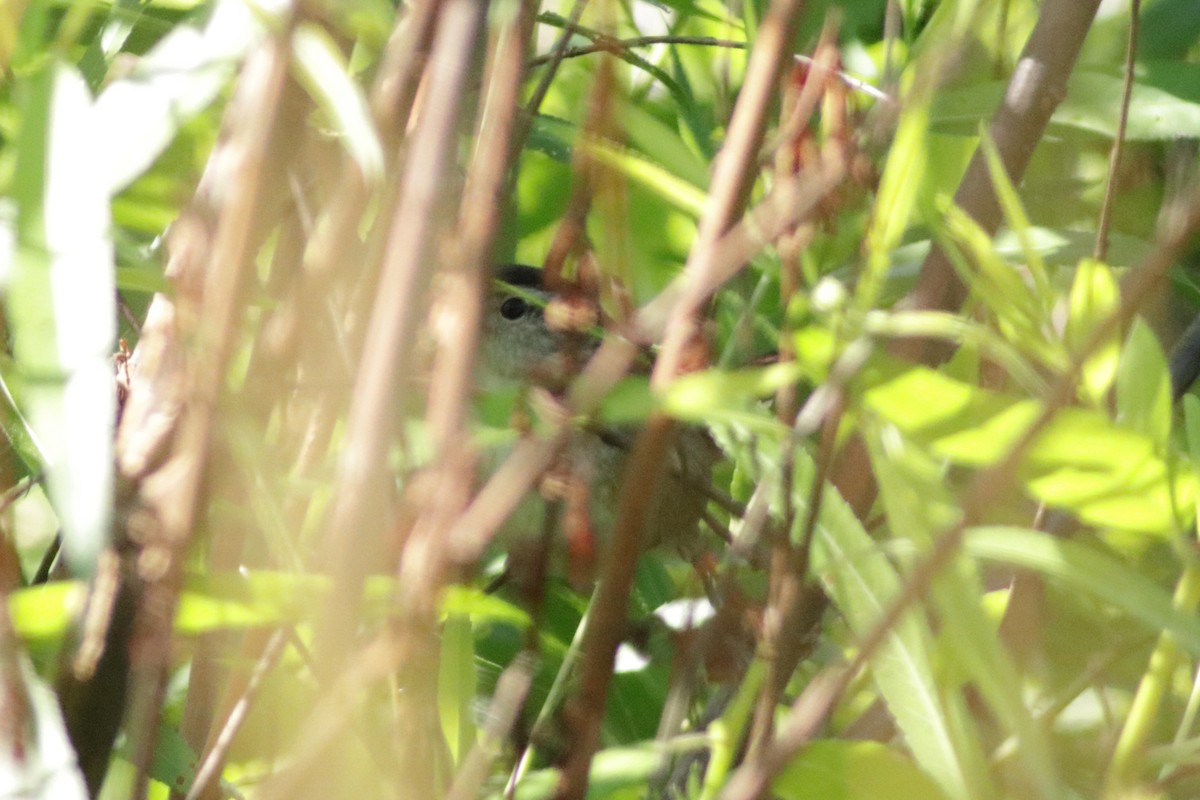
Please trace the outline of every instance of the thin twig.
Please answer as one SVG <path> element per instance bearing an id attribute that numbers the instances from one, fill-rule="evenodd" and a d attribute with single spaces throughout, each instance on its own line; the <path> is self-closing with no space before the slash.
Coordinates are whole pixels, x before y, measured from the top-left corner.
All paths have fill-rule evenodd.
<path id="1" fill-rule="evenodd" d="M 197 800 L 212 780 L 218 776 L 234 737 L 240 729 L 263 682 L 278 660 L 288 640 L 290 629 L 279 629 L 274 632 L 256 662 L 241 696 L 231 710 L 212 746 L 205 756 L 185 800 Z"/>
<path id="2" fill-rule="evenodd" d="M 618 513 L 597 588 L 592 613 L 584 633 L 583 650 L 585 655 L 579 689 L 572 705 L 573 734 L 567 760 L 563 767 L 555 796 L 556 800 L 582 800 L 586 793 L 590 766 L 597 747 L 616 653 L 625 632 L 625 623 L 637 560 L 642 548 L 644 525 L 664 471 L 662 467 L 674 433 L 672 421 L 660 415 L 652 415 L 637 439 L 624 470 L 618 501 Z"/>
<path id="3" fill-rule="evenodd" d="M 577 626 L 574 635 L 563 656 L 560 665 L 543 703 L 532 726 L 529 739 L 517 760 L 506 786 L 505 795 L 510 800 L 514 797 L 518 786 L 533 760 L 534 754 L 534 742 L 546 728 L 553 716 L 558 710 L 567 690 L 582 648 L 584 633 L 588 624 L 591 608 L 595 606 L 596 596 L 594 592 L 592 597 Z"/>
<path id="4" fill-rule="evenodd" d="M 468 171 L 459 210 L 457 228 L 441 272 L 440 303 L 434 330 L 439 368 L 433 372 L 427 403 L 427 416 L 438 452 L 438 462 L 434 468 L 445 473 L 441 479 L 467 487 L 473 483 L 472 464 L 465 431 L 484 304 L 483 300 L 493 245 L 504 205 L 501 195 L 509 168 L 510 144 L 513 139 L 526 45 L 532 28 L 533 4 L 524 0 L 519 13 L 496 33 L 483 84 L 485 91 L 475 138 L 476 148 Z M 446 506 L 453 493 L 433 500 L 422 517 L 427 524 L 414 526 L 415 535 L 430 535 L 437 541 L 446 541 L 444 528 L 462 508 L 444 508 L 440 515 L 434 505 Z M 423 591 L 424 581 L 415 581 L 414 590 Z M 418 570 L 428 573 L 427 565 L 414 565 Z M 440 587 L 427 587 L 435 593 Z"/>
<path id="5" fill-rule="evenodd" d="M 1109 234 L 1118 181 L 1118 174 L 1127 126 L 1133 86 L 1139 28 L 1140 0 L 1131 0 L 1126 59 L 1124 67 L 1124 78 L 1122 99 L 1115 136 L 1110 153 L 1109 165 L 1104 197 L 1101 208 L 1093 254 L 1097 261 L 1106 261 L 1109 244 Z"/>
<path id="6" fill-rule="evenodd" d="M 599 53 L 611 53 L 618 54 L 627 50 L 652 46 L 662 44 L 700 46 L 735 49 L 747 49 L 747 42 L 704 36 L 691 36 L 669 35 L 647 36 L 619 39 L 596 32 L 593 44 L 568 48 L 562 52 L 561 60 L 576 58 Z M 527 65 L 533 68 L 546 64 L 552 60 L 553 54 L 534 57 Z M 576 28 L 575 32 L 582 33 L 584 29 Z"/>
<path id="7" fill-rule="evenodd" d="M 589 0 L 574 0 L 570 13 L 559 37 L 555 43 L 546 62 L 547 68 L 525 106 L 526 119 L 531 120 L 536 116 L 555 77 L 569 44 L 573 31 L 578 24 L 587 5 Z"/>

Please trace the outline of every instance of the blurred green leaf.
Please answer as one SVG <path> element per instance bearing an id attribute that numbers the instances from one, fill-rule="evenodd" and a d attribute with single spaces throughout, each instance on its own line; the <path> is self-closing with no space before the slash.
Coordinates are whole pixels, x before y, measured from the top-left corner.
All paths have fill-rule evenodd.
<path id="1" fill-rule="evenodd" d="M 533 624 L 527 612 L 502 598 L 479 589 L 467 586 L 450 586 L 442 598 L 441 607 L 443 615 L 468 616 L 474 624 L 504 624 L 523 629 Z M 381 600 L 388 601 L 392 591 L 391 587 L 381 580 L 376 593 Z"/>
<path id="2" fill-rule="evenodd" d="M 948 688 L 960 683 L 975 687 L 1007 734 L 1018 742 L 1015 760 L 1023 770 L 1032 794 L 1047 798 L 1061 797 L 1062 789 L 1049 753 L 1049 740 L 1023 701 L 1020 675 L 983 607 L 984 592 L 981 580 L 969 558 L 956 556 L 938 575 L 930 588 L 941 619 L 940 638 L 950 664 L 957 667 L 960 677 L 952 683 L 947 674 L 940 675 L 940 684 Z M 945 467 L 934 462 L 928 454 L 910 446 L 903 437 L 869 430 L 866 439 L 893 539 L 914 541 L 921 551 L 927 551 L 942 532 L 957 522 L 959 511 L 945 480 Z M 977 725 L 960 695 L 952 694 L 946 702 L 959 739 L 974 742 L 978 752 L 982 751 Z"/>
<path id="3" fill-rule="evenodd" d="M 203 30 L 185 25 L 174 27 L 137 65 L 131 74 L 110 83 L 98 97 L 89 131 L 91 151 L 106 155 L 96 165 L 103 170 L 102 182 L 112 195 L 133 181 L 152 164 L 174 137 L 183 123 L 214 101 L 233 76 L 240 59 L 264 34 L 263 19 L 240 0 L 218 0 Z"/>
<path id="4" fill-rule="evenodd" d="M 1166 358 L 1156 336 L 1140 318 L 1135 320 L 1121 354 L 1116 383 L 1117 418 L 1120 423 L 1150 438 L 1161 453 L 1166 453 L 1170 438 L 1172 406 L 1171 382 Z"/>
<path id="5" fill-rule="evenodd" d="M 1121 609 L 1144 624 L 1150 632 L 1169 631 L 1176 637 L 1180 646 L 1195 656 L 1200 654 L 1200 619 L 1175 607 L 1170 593 L 1113 556 L 1083 542 L 1064 539 L 1039 531 L 1005 526 L 988 526 L 967 530 L 964 548 L 974 557 L 1027 568 L 1067 585 L 1073 590 L 1083 592 L 1104 603 Z"/>
<path id="6" fill-rule="evenodd" d="M 663 766 L 664 756 L 653 743 L 642 746 L 614 747 L 599 750 L 593 759 L 588 780 L 587 800 L 603 800 L 607 798 L 639 797 L 649 781 Z M 540 770 L 528 774 L 517 787 L 515 798 L 519 800 L 539 800 L 553 796 L 559 780 L 559 770 Z M 498 799 L 502 793 L 489 796 Z"/>
<path id="7" fill-rule="evenodd" d="M 165 277 L 159 272 L 137 267 L 118 267 L 115 274 L 116 284 L 120 290 L 137 292 L 152 293 L 168 291 L 170 287 Z"/>
<path id="8" fill-rule="evenodd" d="M 680 134 L 640 105 L 631 103 L 622 109 L 622 121 L 625 132 L 632 144 L 676 178 L 702 190 L 707 188 L 709 177 L 708 166 L 704 160 L 691 149 Z"/>
<path id="9" fill-rule="evenodd" d="M 707 199 L 705 192 L 627 149 L 619 149 L 603 142 L 595 140 L 585 140 L 582 147 L 599 162 L 615 169 L 630 179 L 639 183 L 677 208 L 698 218 L 703 214 Z"/>
<path id="10" fill-rule="evenodd" d="M 298 76 L 332 124 L 339 139 L 358 166 L 366 183 L 373 184 L 382 177 L 384 157 L 381 143 L 375 129 L 363 90 L 348 72 L 348 67 L 337 45 L 324 28 L 312 23 L 301 23 L 293 33 L 293 57 Z"/>
<path id="11" fill-rule="evenodd" d="M 755 401 L 769 397 L 782 387 L 795 383 L 802 375 L 801 369 L 796 363 L 778 363 L 763 367 L 732 371 L 706 370 L 685 375 L 672 382 L 663 399 L 663 410 L 680 419 L 698 422 L 742 415 L 751 408 Z"/>
<path id="12" fill-rule="evenodd" d="M 772 793 L 784 800 L 877 800 L 882 797 L 891 800 L 937 800 L 948 796 L 926 775 L 904 756 L 878 742 L 866 741 L 822 740 L 808 744 L 772 782 Z"/>
<path id="13" fill-rule="evenodd" d="M 855 306 L 862 312 L 877 304 L 890 263 L 890 253 L 898 246 L 914 215 L 928 156 L 926 149 L 931 97 L 926 84 L 921 84 L 922 91 L 910 93 L 903 105 L 897 129 L 880 182 L 870 222 L 865 238 L 865 269 L 859 280 L 855 296 Z"/>
<path id="14" fill-rule="evenodd" d="M 157 741 L 153 753 L 153 760 L 148 771 L 149 777 L 168 787 L 178 791 L 185 791 L 192 785 L 199 762 L 198 756 L 188 745 L 178 728 L 169 724 L 159 726 Z M 117 749 L 118 754 L 128 761 L 132 761 L 135 757 L 129 742 L 125 740 Z"/>
<path id="15" fill-rule="evenodd" d="M 1184 415 L 1184 429 L 1187 452 L 1190 457 L 1193 475 L 1200 479 L 1200 398 L 1188 393 L 1182 399 Z"/>
<path id="16" fill-rule="evenodd" d="M 1100 326 L 1107 323 L 1119 304 L 1119 289 L 1115 276 L 1107 265 L 1088 258 L 1079 262 L 1069 297 L 1069 311 L 1065 334 L 1066 343 L 1072 351 L 1080 353 Z M 1088 398 L 1093 404 L 1101 404 L 1116 375 L 1120 350 L 1118 332 L 1113 330 L 1102 346 L 1091 355 L 1084 366 L 1081 384 Z"/>
<path id="17" fill-rule="evenodd" d="M 1043 303 L 1048 301 L 1039 296 L 1015 267 L 1003 259 L 996 250 L 991 237 L 971 218 L 951 202 L 943 198 L 937 202 L 940 222 L 936 236 L 964 284 L 970 287 L 972 296 L 982 302 L 996 321 L 997 327 L 1012 344 L 1044 363 L 1055 367 L 1065 365 L 1065 357 L 1057 343 L 1048 333 L 1047 315 Z"/>
<path id="18" fill-rule="evenodd" d="M 1127 140 L 1169 140 L 1181 137 L 1199 137 L 1200 131 L 1200 65 L 1177 63 L 1139 64 L 1129 111 L 1128 127 L 1125 133 Z M 1057 109 L 1052 119 L 1052 127 L 1076 129 L 1110 138 L 1115 137 L 1123 89 L 1123 77 L 1118 73 L 1081 69 L 1069 80 L 1067 96 Z M 991 117 L 1008 84 L 1000 81 L 989 81 L 947 91 L 938 95 L 933 105 L 932 124 L 938 131 L 970 134 Z"/>
<path id="19" fill-rule="evenodd" d="M 980 147 L 985 157 L 993 187 L 1000 202 L 1009 230 L 1020 244 L 1023 263 L 1032 280 L 1034 289 L 1046 304 L 1054 295 L 1041 255 L 1032 238 L 1030 222 L 1015 187 L 1010 179 L 994 142 L 984 131 L 980 141 Z"/>
<path id="20" fill-rule="evenodd" d="M 540 113 L 533 121 L 528 140 L 528 147 L 564 164 L 569 164 L 571 159 L 571 149 L 574 145 L 577 132 L 569 122 Z"/>
<path id="21" fill-rule="evenodd" d="M 755 659 L 750 665 L 736 693 L 719 718 L 709 726 L 708 733 L 711 742 L 710 755 L 699 800 L 715 800 L 737 758 L 740 743 L 745 740 L 746 729 L 751 719 L 763 682 L 767 677 L 767 667 L 762 659 Z"/>
<path id="22" fill-rule="evenodd" d="M 1157 65 L 1148 74 L 1143 67 L 1136 75 L 1125 134 L 1126 140 L 1165 140 L 1200 136 L 1200 92 L 1196 88 L 1200 79 L 1200 65 L 1175 64 Z M 1079 71 L 1069 81 L 1067 98 L 1054 115 L 1054 123 L 1097 133 L 1108 138 L 1115 138 L 1125 78 L 1118 73 Z"/>
<path id="23" fill-rule="evenodd" d="M 1148 437 L 1115 424 L 1099 412 L 1076 408 L 1062 409 L 1028 451 L 1021 465 L 1021 480 L 1035 498 L 1069 510 L 1087 522 L 1104 527 L 1168 536 L 1186 519 L 1197 490 L 1192 475 L 1175 475 Z M 863 398 L 864 408 L 940 456 L 965 465 L 980 467 L 997 462 L 1041 413 L 1039 401 L 985 391 L 925 368 L 890 365 L 871 369 Z"/>
<path id="24" fill-rule="evenodd" d="M 974 348 L 996 362 L 1019 386 L 1035 395 L 1043 393 L 1047 383 L 1030 363 L 1006 339 L 987 327 L 957 314 L 932 311 L 893 311 L 872 312 L 867 318 L 866 330 L 873 335 L 888 337 L 930 337 Z"/>
<path id="25" fill-rule="evenodd" d="M 448 615 L 441 629 L 441 653 L 439 659 L 438 700 L 442 730 L 455 763 L 461 765 L 475 742 L 474 707 L 477 689 L 474 656 L 474 643 L 470 618 L 462 615 Z"/>
<path id="26" fill-rule="evenodd" d="M 57 639 L 62 636 L 68 626 L 83 608 L 86 597 L 86 587 L 81 581 L 58 581 L 18 590 L 8 595 L 8 610 L 16 636 L 27 641 L 41 641 Z"/>
<path id="27" fill-rule="evenodd" d="M 63 545 L 67 560 L 79 574 L 90 574 L 108 538 L 112 499 L 113 464 L 112 443 L 116 405 L 111 356 L 115 346 L 115 281 L 107 189 L 89 153 L 94 121 L 90 92 L 78 72 L 66 65 L 49 61 L 27 86 L 14 192 L 17 205 L 17 251 L 7 304 L 20 389 L 18 396 L 45 464 L 49 493 L 63 529 Z"/>
<path id="28" fill-rule="evenodd" d="M 956 725 L 957 717 L 965 712 L 960 695 L 948 696 L 938 685 L 930 660 L 933 636 L 923 616 L 913 609 L 902 615 L 871 664 L 872 677 L 915 759 L 950 797 L 986 796 L 985 758 L 979 743 Z M 812 547 L 813 571 L 856 635 L 863 636 L 873 629 L 899 593 L 903 581 L 882 548 L 867 533 L 846 502 L 832 488 L 826 489 Z M 794 502 L 801 520 L 808 494 L 801 479 Z M 800 472 L 812 473 L 812 462 L 799 451 Z"/>
<path id="29" fill-rule="evenodd" d="M 321 575 L 280 573 L 259 570 L 244 574 L 220 573 L 189 576 L 176 615 L 175 630 L 182 635 L 195 635 L 221 630 L 303 623 L 318 612 L 330 587 L 328 577 Z M 60 637 L 83 606 L 83 586 L 69 581 L 50 583 L 19 590 L 9 595 L 9 609 L 17 635 L 26 640 L 44 640 Z M 518 629 L 527 627 L 531 622 L 526 612 L 498 597 L 470 587 L 456 585 L 447 591 L 442 602 L 442 613 L 451 617 L 466 618 L 478 625 L 507 625 Z M 369 618 L 383 619 L 394 611 L 395 580 L 385 576 L 374 576 L 368 581 L 366 593 Z"/>
<path id="30" fill-rule="evenodd" d="M 607 395 L 601 405 L 598 415 L 599 421 L 612 425 L 631 424 L 645 421 L 649 414 L 658 407 L 658 403 L 650 391 L 648 378 L 641 376 L 630 376 L 620 381 Z"/>

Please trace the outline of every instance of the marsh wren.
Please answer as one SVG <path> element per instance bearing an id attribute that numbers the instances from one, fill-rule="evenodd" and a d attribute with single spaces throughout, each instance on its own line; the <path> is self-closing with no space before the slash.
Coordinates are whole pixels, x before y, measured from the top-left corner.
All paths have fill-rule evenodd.
<path id="1" fill-rule="evenodd" d="M 543 285 L 541 269 L 520 265 L 507 265 L 494 270 L 495 285 L 485 300 L 480 377 L 485 386 L 516 384 L 536 388 L 562 388 L 564 377 L 578 367 L 598 347 L 598 339 L 588 333 L 566 332 L 547 324 L 545 309 L 555 298 Z M 596 531 L 596 540 L 603 544 L 615 520 L 619 490 L 625 475 L 625 464 L 637 428 L 630 426 L 609 427 L 586 425 L 575 430 L 550 478 L 565 503 L 563 519 L 569 553 L 575 550 L 581 527 Z M 693 541 L 707 500 L 707 489 L 718 450 L 703 430 L 689 426 L 680 430 L 668 456 L 646 523 L 643 539 L 647 547 L 666 542 L 678 547 Z M 528 504 L 510 520 L 509 529 L 534 525 Z"/>

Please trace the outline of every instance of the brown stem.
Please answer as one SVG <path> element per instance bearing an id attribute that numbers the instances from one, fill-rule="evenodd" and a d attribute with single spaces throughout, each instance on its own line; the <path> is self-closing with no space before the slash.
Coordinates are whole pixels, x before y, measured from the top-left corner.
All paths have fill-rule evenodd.
<path id="1" fill-rule="evenodd" d="M 195 800 L 209 796 L 221 796 L 209 789 L 220 772 L 234 737 L 244 722 L 263 682 L 278 660 L 288 639 L 286 630 L 277 630 L 270 637 L 256 663 L 239 698 L 229 712 L 216 737 L 207 751 L 185 800 Z"/>
<path id="2" fill-rule="evenodd" d="M 651 377 L 651 385 L 660 390 L 678 373 L 685 348 L 697 331 L 696 318 L 711 292 L 713 263 L 704 256 L 741 216 L 751 189 L 758 178 L 757 161 L 768 121 L 768 113 L 775 101 L 779 83 L 803 8 L 802 0 L 773 0 L 761 25 L 747 66 L 746 77 L 730 122 L 728 136 L 716 160 L 706 208 L 682 276 L 684 290 L 667 323 L 663 346 Z"/>
<path id="3" fill-rule="evenodd" d="M 569 709 L 573 732 L 570 748 L 555 795 L 556 800 L 581 800 L 586 793 L 592 756 L 599 744 L 600 731 L 616 652 L 625 632 L 626 615 L 638 557 L 641 551 L 644 525 L 660 481 L 673 433 L 673 422 L 664 416 L 653 415 L 637 438 L 625 470 L 620 492 L 618 514 L 582 645 L 584 661 L 579 690 Z"/>
<path id="4" fill-rule="evenodd" d="M 195 528 L 225 370 L 240 324 L 257 242 L 256 226 L 269 179 L 270 147 L 278 120 L 288 72 L 291 30 L 287 27 L 248 59 L 226 119 L 231 135 L 224 151 L 224 167 L 239 175 L 241 191 L 231 194 L 218 211 L 216 230 L 203 279 L 203 293 L 199 306 L 184 310 L 179 324 L 185 335 L 174 344 L 192 344 L 183 378 L 186 404 L 174 435 L 168 460 L 142 481 L 136 518 L 144 544 L 138 566 L 145 581 L 138 608 L 133 637 L 134 665 L 129 728 L 138 778 L 133 797 L 144 796 L 148 783 L 147 774 L 156 745 L 162 698 L 165 691 L 174 613 L 182 580 L 182 563 Z"/>
<path id="5" fill-rule="evenodd" d="M 1065 95 L 1068 80 L 1098 7 L 1100 0 L 1048 0 L 1043 5 L 1034 29 L 1017 63 L 1003 100 L 992 119 L 988 130 L 1011 181 L 1019 185 L 1036 146 L 1042 139 L 1051 116 Z M 965 299 L 967 290 L 942 248 L 934 247 L 922 267 L 916 287 L 900 304 L 901 308 L 923 310 L 957 310 Z M 992 184 L 984 154 L 978 150 L 971 161 L 955 195 L 954 201 L 989 234 L 996 231 L 1002 220 L 1002 212 Z M 940 361 L 945 354 L 926 355 L 927 341 L 915 338 L 898 341 L 893 349 L 898 355 L 919 361 Z"/>
<path id="6" fill-rule="evenodd" d="M 1131 0 L 1127 49 L 1124 71 L 1123 92 L 1116 133 L 1111 150 L 1104 198 L 1102 203 L 1093 255 L 1096 260 L 1105 261 L 1107 257 L 1112 214 L 1118 180 L 1118 173 L 1127 125 L 1133 85 L 1139 28 L 1140 0 Z"/>
<path id="7" fill-rule="evenodd" d="M 425 105 L 412 138 L 398 203 L 390 222 L 381 275 L 365 339 L 350 410 L 334 502 L 323 544 L 326 563 L 332 565 L 334 584 L 326 612 L 318 630 L 318 663 L 328 675 L 349 655 L 355 627 L 348 622 L 358 618 L 364 576 L 379 556 L 387 511 L 389 472 L 385 462 L 394 419 L 400 377 L 411 371 L 412 344 L 432 264 L 433 244 L 446 198 L 462 100 L 486 7 L 470 0 L 452 0 L 445 4 L 436 34 Z"/>

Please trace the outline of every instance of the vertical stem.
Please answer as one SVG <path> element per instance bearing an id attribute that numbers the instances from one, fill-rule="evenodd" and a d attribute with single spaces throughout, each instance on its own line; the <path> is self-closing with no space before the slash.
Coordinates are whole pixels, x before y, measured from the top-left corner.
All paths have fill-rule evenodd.
<path id="1" fill-rule="evenodd" d="M 1098 261 L 1106 260 L 1109 243 L 1109 232 L 1111 224 L 1112 211 L 1115 200 L 1118 173 L 1128 119 L 1133 83 L 1133 74 L 1136 57 L 1139 28 L 1140 0 L 1131 0 L 1129 27 L 1122 100 L 1116 132 L 1111 150 L 1106 187 L 1097 228 L 1097 234 L 1093 256 Z"/>
<path id="2" fill-rule="evenodd" d="M 1111 759 L 1105 778 L 1105 797 L 1116 799 L 1131 794 L 1145 766 L 1145 753 L 1147 744 L 1156 724 L 1159 712 L 1179 661 L 1179 651 L 1174 637 L 1169 633 L 1162 633 L 1151 656 L 1148 667 L 1140 683 Z M 1200 564 L 1192 563 L 1187 565 L 1177 585 L 1174 597 L 1174 606 L 1185 614 L 1193 614 L 1200 603 Z"/>

